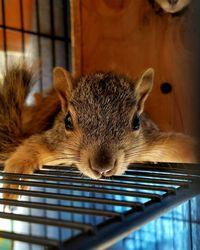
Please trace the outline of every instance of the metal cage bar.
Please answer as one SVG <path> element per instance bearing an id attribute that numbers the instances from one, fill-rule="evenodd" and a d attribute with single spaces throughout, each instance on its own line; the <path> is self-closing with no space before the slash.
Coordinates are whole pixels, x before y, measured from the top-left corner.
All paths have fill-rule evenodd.
<path id="1" fill-rule="evenodd" d="M 30 190 L 20 190 L 5 188 L 0 189 L 0 193 L 12 193 L 26 197 L 30 197 L 31 201 L 21 200 L 10 200 L 0 199 L 0 204 L 5 207 L 25 208 L 43 210 L 48 214 L 49 211 L 59 214 L 59 218 L 42 217 L 37 214 L 32 216 L 13 212 L 9 213 L 1 212 L 0 217 L 9 220 L 24 223 L 43 225 L 47 231 L 50 226 L 67 229 L 71 232 L 78 229 L 78 233 L 69 237 L 57 239 L 48 238 L 45 234 L 43 238 L 29 234 L 25 235 L 19 233 L 0 231 L 0 237 L 31 243 L 36 243 L 47 246 L 51 249 L 104 249 L 126 236 L 131 232 L 140 228 L 140 227 L 176 206 L 200 193 L 200 169 L 199 165 L 176 164 L 170 164 L 170 169 L 167 164 L 159 164 L 155 165 L 147 164 L 132 164 L 123 176 L 115 176 L 111 179 L 95 181 L 78 175 L 77 169 L 65 166 L 44 166 L 44 168 L 31 175 L 23 175 L 7 173 L 3 173 L 3 165 L 0 169 L 1 179 L 1 183 L 6 183 L 31 186 Z M 46 203 L 38 201 L 41 198 L 46 198 Z M 45 187 L 45 191 L 40 191 L 40 187 Z M 83 216 L 77 220 L 75 215 Z M 55 201 L 48 203 L 48 199 Z M 72 172 L 76 177 L 71 177 Z M 59 188 L 62 192 L 56 192 Z M 85 217 L 90 216 L 89 220 Z M 144 176 L 139 179 L 138 176 Z M 155 178 L 158 180 L 154 183 Z"/>

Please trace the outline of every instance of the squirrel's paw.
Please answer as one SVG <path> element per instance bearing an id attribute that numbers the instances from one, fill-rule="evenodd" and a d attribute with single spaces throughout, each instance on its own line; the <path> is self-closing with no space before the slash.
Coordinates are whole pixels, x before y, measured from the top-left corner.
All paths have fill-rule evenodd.
<path id="1" fill-rule="evenodd" d="M 34 170 L 38 169 L 38 165 L 36 161 L 31 160 L 19 159 L 21 160 L 13 159 L 11 158 L 6 161 L 4 169 L 4 172 L 9 173 L 11 173 L 9 175 L 4 177 L 3 180 L 3 189 L 3 199 L 9 199 L 16 200 L 20 197 L 20 193 L 19 190 L 27 190 L 29 186 L 23 185 L 23 182 L 20 183 L 21 180 L 24 181 L 28 179 L 20 176 L 22 174 L 31 174 L 35 171 Z"/>

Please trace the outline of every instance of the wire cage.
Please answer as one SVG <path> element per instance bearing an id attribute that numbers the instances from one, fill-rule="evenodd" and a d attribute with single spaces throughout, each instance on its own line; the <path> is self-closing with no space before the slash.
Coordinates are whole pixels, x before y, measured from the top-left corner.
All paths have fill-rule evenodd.
<path id="1" fill-rule="evenodd" d="M 6 208 L 11 207 L 16 209 L 7 211 L 1 212 L 2 224 L 7 226 L 4 230 L 0 232 L 0 237 L 6 238 L 12 240 L 48 247 L 48 249 L 106 249 L 114 243 L 126 236 L 132 231 L 136 230 L 146 223 L 162 214 L 181 203 L 198 194 L 200 190 L 200 170 L 196 166 L 179 164 L 160 164 L 156 166 L 149 164 L 133 164 L 129 168 L 124 176 L 115 176 L 109 179 L 101 180 L 92 180 L 86 177 L 84 179 L 76 169 L 63 166 L 46 166 L 32 175 L 19 175 L 6 173 L 2 172 L 3 167 L 0 174 L 3 177 L 13 176 L 12 180 L 3 180 L 2 178 L 0 182 L 24 185 L 28 185 L 32 188 L 29 190 L 19 190 L 3 188 L 0 191 L 3 193 L 13 193 L 25 197 L 20 201 L 0 199 L 0 203 Z M 23 249 L 23 245 L 20 245 L 20 249 Z M 24 245 L 24 249 L 27 249 L 27 245 Z M 12 222 L 9 226 L 8 220 Z"/>
<path id="2" fill-rule="evenodd" d="M 70 70 L 71 68 L 71 50 L 70 27 L 70 15 L 69 0 L 15 0 L 0 0 L 0 54 L 1 58 L 0 62 L 1 70 L 14 60 L 18 60 L 18 57 L 22 57 L 35 62 L 40 66 L 40 74 L 39 81 L 34 90 L 35 91 L 41 91 L 46 88 L 51 84 L 52 68 L 56 65 L 62 66 Z"/>
<path id="3" fill-rule="evenodd" d="M 0 215 L 0 249 L 32 249 L 36 250 L 43 249 L 157 249 L 187 249 L 197 249 L 195 243 L 199 236 L 199 213 L 197 209 L 197 200 L 192 200 L 179 207 L 177 206 L 200 193 L 200 169 L 197 165 L 177 164 L 132 164 L 123 176 L 115 176 L 109 179 L 95 181 L 83 176 L 74 168 L 63 166 L 46 166 L 41 170 L 29 176 L 3 173 L 3 164 L 0 168 L 0 183 L 6 182 L 23 186 L 30 186 L 29 190 L 18 190 L 1 188 L 0 193 L 13 193 L 23 197 L 19 201 L 0 199 L 1 208 Z M 37 61 L 40 66 L 40 78 L 32 91 L 42 91 L 51 85 L 52 69 L 55 65 L 64 67 L 71 71 L 70 5 L 68 0 L 0 0 L 0 66 L 2 70 L 15 58 L 22 57 Z M 175 232 L 177 236 L 182 233 L 182 238 L 187 238 L 187 242 L 176 240 L 168 242 L 168 238 L 172 239 Z M 178 208 L 170 213 L 165 213 L 174 207 Z M 159 221 L 154 219 L 161 215 L 165 215 Z M 153 220 L 147 227 L 141 227 Z M 2 179 L 8 176 L 13 179 Z M 173 232 L 166 228 L 173 228 Z M 134 235 L 130 233 L 134 231 Z"/>

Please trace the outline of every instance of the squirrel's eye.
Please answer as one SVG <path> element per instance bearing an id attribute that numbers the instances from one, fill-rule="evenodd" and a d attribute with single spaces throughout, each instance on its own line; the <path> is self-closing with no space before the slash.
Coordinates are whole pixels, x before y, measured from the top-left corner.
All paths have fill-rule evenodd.
<path id="1" fill-rule="evenodd" d="M 70 115 L 69 111 L 64 120 L 65 124 L 65 128 L 68 130 L 72 130 L 73 128 L 73 124 L 71 114 Z"/>
<path id="2" fill-rule="evenodd" d="M 133 118 L 132 123 L 132 129 L 134 130 L 138 130 L 140 127 L 140 123 L 141 123 L 139 114 L 137 113 L 136 113 Z"/>

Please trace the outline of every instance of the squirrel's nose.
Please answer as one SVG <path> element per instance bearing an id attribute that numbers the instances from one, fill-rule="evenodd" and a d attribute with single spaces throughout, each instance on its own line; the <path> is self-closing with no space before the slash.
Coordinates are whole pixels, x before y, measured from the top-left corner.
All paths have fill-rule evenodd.
<path id="1" fill-rule="evenodd" d="M 90 168 L 95 171 L 103 175 L 107 175 L 114 167 L 115 165 L 114 161 L 115 162 L 111 152 L 106 148 L 100 148 L 90 160 Z"/>
<path id="2" fill-rule="evenodd" d="M 101 174 L 102 175 L 106 175 L 107 174 L 112 170 L 113 166 L 108 166 L 110 167 L 106 166 L 108 167 L 102 166 L 91 165 L 91 169 Z"/>
<path id="3" fill-rule="evenodd" d="M 174 5 L 180 0 L 168 0 L 169 4 Z"/>

